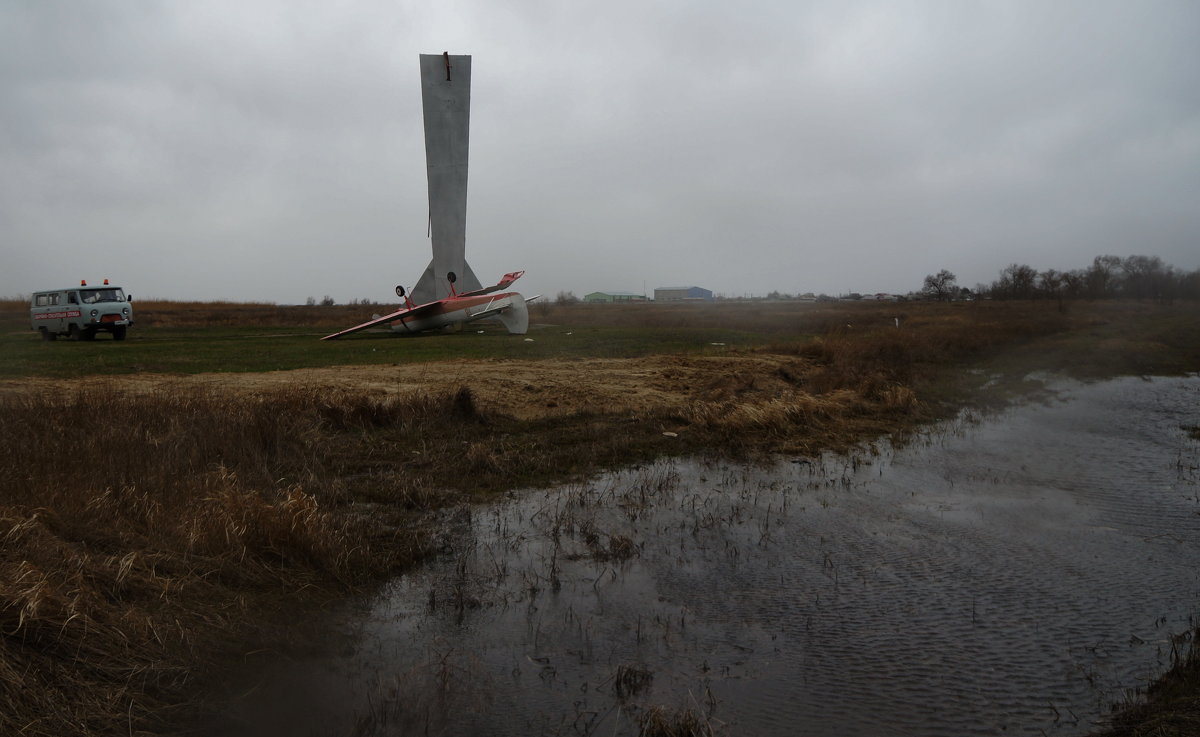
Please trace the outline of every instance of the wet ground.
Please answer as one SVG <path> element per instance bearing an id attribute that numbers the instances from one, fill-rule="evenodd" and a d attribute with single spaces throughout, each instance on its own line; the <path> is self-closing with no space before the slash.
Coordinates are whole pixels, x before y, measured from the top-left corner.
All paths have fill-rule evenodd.
<path id="1" fill-rule="evenodd" d="M 670 462 L 623 471 L 574 487 L 517 494 L 504 504 L 458 510 L 449 516 L 439 558 L 389 587 L 347 631 L 334 657 L 284 666 L 230 714 L 244 721 L 240 734 L 633 735 L 654 706 L 689 711 L 721 735 L 854 735 L 1085 734 L 1128 692 L 1163 670 L 1200 608 L 1200 444 L 1186 429 L 1200 425 L 1200 377 L 1053 385 L 1053 398 L 996 416 L 950 423 L 898 450 L 883 445 L 851 456 L 784 460 L 769 468 Z"/>

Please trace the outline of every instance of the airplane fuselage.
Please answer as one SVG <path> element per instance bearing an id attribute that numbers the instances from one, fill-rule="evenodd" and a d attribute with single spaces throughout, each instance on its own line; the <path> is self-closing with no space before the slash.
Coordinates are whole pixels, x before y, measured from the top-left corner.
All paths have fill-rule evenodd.
<path id="1" fill-rule="evenodd" d="M 506 273 L 495 286 L 460 294 L 454 293 L 455 274 L 448 274 L 448 285 L 452 296 L 429 303 L 414 306 L 402 286 L 396 286 L 397 295 L 405 299 L 404 307 L 383 316 L 375 315 L 369 321 L 321 338 L 330 340 L 372 328 L 386 325 L 398 332 L 413 333 L 438 329 L 492 317 L 502 322 L 510 334 L 525 334 L 528 328 L 528 301 L 536 300 L 538 296 L 527 299 L 517 292 L 499 292 L 521 276 L 524 271 Z"/>
<path id="2" fill-rule="evenodd" d="M 519 302 L 524 306 L 524 298 L 518 292 L 506 293 L 447 299 L 438 304 L 436 309 L 414 317 L 402 317 L 389 324 L 392 330 L 403 333 L 437 330 L 482 319 L 496 315 L 499 311 L 512 309 L 514 302 Z"/>

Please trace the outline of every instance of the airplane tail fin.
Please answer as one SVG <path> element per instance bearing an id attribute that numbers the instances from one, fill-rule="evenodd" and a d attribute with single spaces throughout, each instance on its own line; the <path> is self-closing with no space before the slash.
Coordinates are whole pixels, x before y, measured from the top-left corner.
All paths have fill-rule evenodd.
<path id="1" fill-rule="evenodd" d="M 415 304 L 423 304 L 445 298 L 450 296 L 450 286 L 445 273 L 437 274 L 435 270 L 435 262 L 432 260 L 410 292 L 410 297 Z M 463 260 L 461 270 L 456 272 L 455 291 L 460 294 L 467 292 L 481 289 L 482 285 L 469 265 Z M 455 270 L 447 268 L 447 273 Z"/>
<path id="2" fill-rule="evenodd" d="M 528 332 L 529 317 L 526 301 L 518 294 L 514 294 L 515 299 L 512 299 L 509 308 L 495 315 L 506 328 L 510 334 L 522 335 Z"/>

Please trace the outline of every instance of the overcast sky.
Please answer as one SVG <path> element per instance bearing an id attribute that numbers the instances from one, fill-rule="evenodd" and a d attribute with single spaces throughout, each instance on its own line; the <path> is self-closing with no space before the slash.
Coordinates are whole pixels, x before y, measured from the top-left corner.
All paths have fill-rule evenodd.
<path id="1" fill-rule="evenodd" d="M 194 2 L 1 0 L 0 5 L 0 297 L 108 277 L 141 297 L 302 302 L 309 296 L 394 301 L 394 284 L 411 285 L 430 261 L 418 54 L 447 52 L 473 55 L 467 259 L 485 285 L 508 270 L 527 270 L 517 287 L 527 295 L 699 285 L 730 296 L 770 292 L 904 292 L 920 288 L 924 275 L 948 268 L 965 287 L 992 280 L 1010 262 L 1060 270 L 1087 266 L 1097 254 L 1153 254 L 1186 271 L 1200 267 L 1200 2 L 1143 0 L 929 1 L 864 0 L 634 1 L 214 1 Z"/>

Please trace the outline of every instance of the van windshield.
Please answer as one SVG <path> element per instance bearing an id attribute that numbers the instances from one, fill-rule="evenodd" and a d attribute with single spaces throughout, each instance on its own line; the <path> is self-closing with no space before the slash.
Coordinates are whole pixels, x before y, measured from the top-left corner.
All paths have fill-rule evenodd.
<path id="1" fill-rule="evenodd" d="M 104 288 L 102 289 L 80 289 L 79 294 L 80 300 L 86 304 L 92 304 L 102 302 L 125 302 L 125 297 L 122 289 L 116 288 Z"/>

